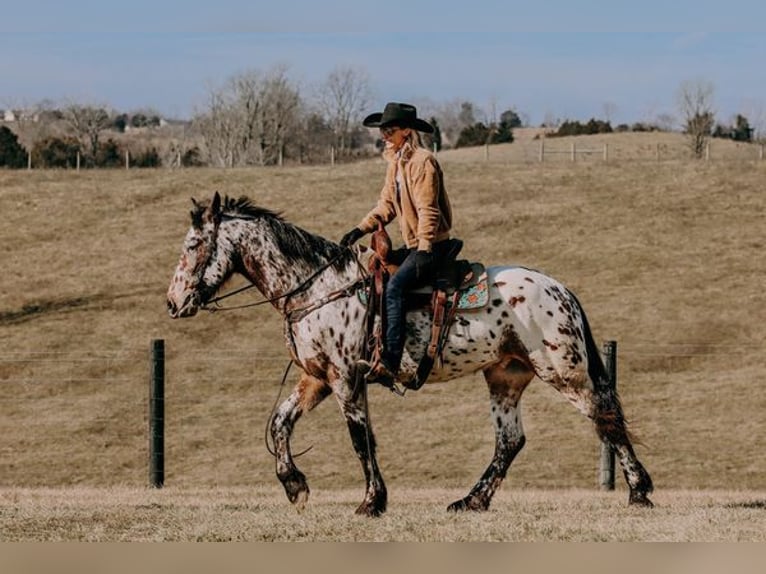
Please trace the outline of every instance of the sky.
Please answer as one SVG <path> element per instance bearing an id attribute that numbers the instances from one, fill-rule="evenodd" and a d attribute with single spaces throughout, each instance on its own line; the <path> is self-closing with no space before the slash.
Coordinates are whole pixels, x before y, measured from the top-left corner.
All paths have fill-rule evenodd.
<path id="1" fill-rule="evenodd" d="M 336 68 L 352 67 L 368 74 L 374 97 L 370 112 L 379 111 L 387 100 L 429 104 L 468 100 L 484 112 L 514 109 L 533 126 L 547 119 L 609 119 L 613 124 L 651 121 L 661 114 L 677 115 L 677 92 L 684 81 L 706 81 L 714 86 L 714 105 L 719 121 L 729 121 L 735 113 L 744 113 L 753 123 L 766 122 L 766 8 L 764 0 L 642 0 L 627 2 L 620 0 L 476 0 L 472 1 L 396 0 L 369 2 L 362 0 L 130 0 L 122 3 L 99 0 L 27 0 L 23 2 L 1 1 L 8 6 L 0 6 L 0 108 L 30 106 L 42 100 L 107 105 L 123 113 L 149 108 L 169 117 L 188 118 L 204 108 L 206 94 L 237 74 L 286 66 L 288 75 L 307 95 Z"/>

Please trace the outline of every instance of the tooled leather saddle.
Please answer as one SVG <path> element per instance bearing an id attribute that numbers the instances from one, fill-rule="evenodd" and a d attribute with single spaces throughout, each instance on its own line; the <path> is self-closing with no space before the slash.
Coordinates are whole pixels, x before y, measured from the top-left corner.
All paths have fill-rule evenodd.
<path id="1" fill-rule="evenodd" d="M 460 239 L 448 239 L 445 254 L 436 264 L 431 278 L 423 285 L 405 294 L 405 306 L 408 310 L 423 309 L 430 311 L 432 319 L 430 340 L 424 355 L 419 362 L 415 378 L 403 384 L 407 389 L 417 390 L 425 383 L 437 360 L 442 363 L 443 350 L 450 327 L 459 309 L 478 309 L 488 304 L 488 295 L 486 271 L 483 264 L 457 258 L 464 244 Z M 392 243 L 382 223 L 378 221 L 378 229 L 372 233 L 370 246 L 375 255 L 369 259 L 368 270 L 372 278 L 369 294 L 360 290 L 360 297 L 367 298 L 368 312 L 366 356 L 374 362 L 380 360 L 383 344 L 386 320 L 384 298 L 387 280 L 399 266 L 391 261 Z"/>

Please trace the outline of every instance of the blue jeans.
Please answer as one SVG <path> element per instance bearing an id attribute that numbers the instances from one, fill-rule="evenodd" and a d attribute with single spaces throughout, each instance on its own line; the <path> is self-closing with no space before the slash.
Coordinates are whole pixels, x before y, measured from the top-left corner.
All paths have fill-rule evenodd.
<path id="1" fill-rule="evenodd" d="M 405 292 L 424 284 L 424 281 L 418 279 L 415 261 L 416 250 L 404 248 L 393 252 L 389 258 L 394 264 L 402 261 L 399 268 L 390 278 L 387 284 L 385 295 L 386 317 L 386 328 L 384 348 L 382 358 L 384 364 L 394 374 L 398 372 L 402 358 L 406 337 L 406 314 L 404 306 Z M 433 245 L 434 268 L 444 255 L 444 250 L 447 242 L 441 242 Z"/>
<path id="2" fill-rule="evenodd" d="M 415 250 L 410 250 L 408 254 L 396 272 L 392 275 L 387 284 L 385 294 L 386 316 L 386 328 L 385 341 L 382 359 L 386 367 L 393 373 L 397 372 L 401 362 L 405 341 L 406 334 L 405 329 L 406 325 L 404 305 L 404 293 L 417 285 L 417 269 L 415 263 Z"/>

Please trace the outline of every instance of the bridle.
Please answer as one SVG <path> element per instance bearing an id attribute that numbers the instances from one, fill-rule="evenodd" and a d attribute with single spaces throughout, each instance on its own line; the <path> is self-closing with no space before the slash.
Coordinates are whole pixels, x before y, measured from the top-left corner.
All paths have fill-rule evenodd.
<path id="1" fill-rule="evenodd" d="M 266 304 L 272 304 L 285 299 L 285 311 L 287 302 L 290 298 L 308 289 L 315 279 L 346 254 L 342 251 L 329 260 L 294 288 L 284 293 L 271 298 L 265 299 L 251 303 L 225 307 L 220 306 L 220 302 L 255 287 L 252 283 L 211 299 L 200 307 L 210 313 L 254 307 Z M 286 312 L 287 320 L 291 322 L 298 321 L 314 310 L 342 297 L 349 296 L 365 285 L 367 281 L 367 274 L 355 254 L 359 268 L 362 272 L 361 278 L 343 287 L 308 305 Z"/>

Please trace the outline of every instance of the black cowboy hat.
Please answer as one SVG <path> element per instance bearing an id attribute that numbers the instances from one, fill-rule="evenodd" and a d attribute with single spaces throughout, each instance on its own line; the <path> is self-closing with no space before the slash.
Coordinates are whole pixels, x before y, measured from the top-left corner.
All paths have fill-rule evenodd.
<path id="1" fill-rule="evenodd" d="M 363 125 L 369 127 L 376 127 L 380 128 L 393 127 L 411 128 L 426 133 L 433 133 L 434 129 L 429 123 L 417 117 L 417 112 L 415 106 L 404 103 L 389 102 L 386 105 L 383 112 L 374 113 L 367 116 L 363 121 Z"/>

